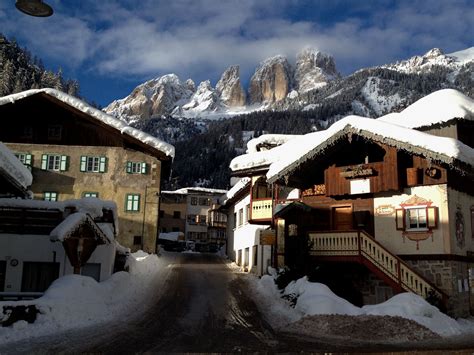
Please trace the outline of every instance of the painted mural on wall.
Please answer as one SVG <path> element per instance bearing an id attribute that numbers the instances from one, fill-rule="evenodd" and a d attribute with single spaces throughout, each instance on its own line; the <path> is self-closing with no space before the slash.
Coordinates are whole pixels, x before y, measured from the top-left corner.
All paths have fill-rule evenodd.
<path id="1" fill-rule="evenodd" d="M 462 211 L 460 207 L 458 207 L 455 214 L 455 227 L 456 243 L 458 247 L 458 248 L 462 249 L 465 245 L 465 230 L 464 217 L 462 213 Z"/>

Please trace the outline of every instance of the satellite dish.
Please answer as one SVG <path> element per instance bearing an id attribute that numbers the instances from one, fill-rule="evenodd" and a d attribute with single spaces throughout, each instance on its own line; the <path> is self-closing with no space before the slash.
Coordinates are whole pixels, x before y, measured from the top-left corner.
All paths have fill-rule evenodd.
<path id="1" fill-rule="evenodd" d="M 17 9 L 26 14 L 31 16 L 40 17 L 47 17 L 53 15 L 53 9 L 49 5 L 45 3 L 41 0 L 17 0 L 15 5 Z"/>

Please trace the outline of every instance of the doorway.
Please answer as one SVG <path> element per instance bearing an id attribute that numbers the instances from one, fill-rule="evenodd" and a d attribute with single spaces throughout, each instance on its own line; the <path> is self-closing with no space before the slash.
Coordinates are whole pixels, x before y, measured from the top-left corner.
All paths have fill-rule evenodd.
<path id="1" fill-rule="evenodd" d="M 353 220 L 352 205 L 347 206 L 338 206 L 332 208 L 332 219 L 333 223 L 332 224 L 333 230 L 353 230 Z"/>

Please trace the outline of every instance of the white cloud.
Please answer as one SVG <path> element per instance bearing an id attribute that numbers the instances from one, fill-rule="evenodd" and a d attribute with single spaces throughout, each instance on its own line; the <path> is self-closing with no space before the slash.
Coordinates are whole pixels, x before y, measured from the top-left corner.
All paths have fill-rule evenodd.
<path id="1" fill-rule="evenodd" d="M 15 36 L 34 53 L 42 57 L 64 62 L 63 66 L 71 66 L 85 70 L 93 70 L 112 77 L 136 76 L 149 77 L 175 72 L 184 76 L 204 76 L 203 71 L 209 71 L 208 76 L 215 79 L 227 65 L 241 64 L 243 75 L 249 75 L 261 59 L 280 53 L 288 55 L 290 60 L 304 47 L 309 45 L 334 55 L 338 66 L 347 73 L 360 67 L 384 63 L 404 58 L 408 55 L 420 54 L 433 47 L 440 47 L 449 52 L 473 45 L 471 32 L 474 24 L 474 10 L 469 1 L 399 1 L 391 6 L 388 0 L 369 13 L 369 6 L 359 6 L 348 12 L 349 17 L 339 19 L 334 23 L 318 23 L 309 21 L 310 16 L 304 16 L 305 20 L 290 19 L 286 14 L 287 10 L 308 2 L 287 0 L 244 0 L 240 1 L 190 0 L 125 2 L 83 0 L 72 9 L 66 2 L 52 1 L 56 15 L 47 19 L 29 18 L 4 5 L 0 7 L 0 18 L 5 34 Z M 337 1 L 334 6 L 348 5 L 346 1 Z M 357 12 L 366 14 L 364 18 L 354 17 Z M 319 6 L 329 6 L 325 1 Z"/>

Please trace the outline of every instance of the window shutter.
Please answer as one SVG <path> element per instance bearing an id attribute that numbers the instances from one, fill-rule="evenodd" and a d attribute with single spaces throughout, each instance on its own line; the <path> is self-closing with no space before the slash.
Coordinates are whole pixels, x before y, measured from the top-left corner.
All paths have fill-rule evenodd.
<path id="1" fill-rule="evenodd" d="M 60 167 L 60 171 L 66 171 L 68 166 L 67 167 L 68 163 L 67 165 L 68 160 L 68 156 L 63 155 L 61 156 Z"/>
<path id="2" fill-rule="evenodd" d="M 130 162 L 127 162 L 126 171 L 128 173 L 132 173 L 132 162 L 128 161 Z"/>
<path id="3" fill-rule="evenodd" d="M 81 156 L 80 161 L 80 170 L 81 172 L 85 172 L 86 170 L 87 161 L 87 157 L 85 156 Z"/>
<path id="4" fill-rule="evenodd" d="M 143 162 L 141 164 L 141 174 L 147 174 L 147 163 Z"/>
<path id="5" fill-rule="evenodd" d="M 396 229 L 399 230 L 405 230 L 405 210 L 403 209 L 396 209 Z"/>
<path id="6" fill-rule="evenodd" d="M 100 159 L 99 172 L 103 172 L 102 173 L 106 172 L 107 168 L 107 158 L 105 157 L 100 157 Z"/>
<path id="7" fill-rule="evenodd" d="M 47 167 L 48 155 L 43 154 L 42 156 L 42 160 L 41 169 L 46 170 L 47 170 Z"/>
<path id="8" fill-rule="evenodd" d="M 32 160 L 32 155 L 30 154 L 26 154 L 25 157 L 25 165 L 31 166 Z"/>
<path id="9" fill-rule="evenodd" d="M 438 226 L 438 208 L 436 207 L 427 207 L 426 209 L 427 223 L 427 227 L 431 229 L 436 229 Z"/>

